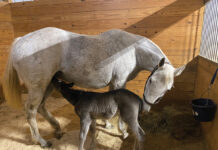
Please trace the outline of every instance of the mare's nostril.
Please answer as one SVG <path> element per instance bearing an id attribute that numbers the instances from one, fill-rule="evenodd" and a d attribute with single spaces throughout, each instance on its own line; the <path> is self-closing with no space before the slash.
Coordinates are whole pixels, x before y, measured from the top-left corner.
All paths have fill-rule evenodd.
<path id="1" fill-rule="evenodd" d="M 159 103 L 159 101 L 160 101 L 162 97 L 159 97 L 155 102 L 155 104 Z"/>

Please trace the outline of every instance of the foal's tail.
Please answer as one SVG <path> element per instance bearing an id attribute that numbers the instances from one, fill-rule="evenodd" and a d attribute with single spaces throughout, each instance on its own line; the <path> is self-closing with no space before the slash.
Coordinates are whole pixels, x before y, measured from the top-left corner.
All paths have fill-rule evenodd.
<path id="1" fill-rule="evenodd" d="M 2 83 L 3 87 L 3 91 L 4 97 L 9 105 L 15 108 L 21 108 L 22 104 L 21 95 L 21 90 L 18 76 L 17 72 L 14 67 L 13 65 L 13 61 L 11 56 L 10 55 L 5 69 L 5 70 Z"/>

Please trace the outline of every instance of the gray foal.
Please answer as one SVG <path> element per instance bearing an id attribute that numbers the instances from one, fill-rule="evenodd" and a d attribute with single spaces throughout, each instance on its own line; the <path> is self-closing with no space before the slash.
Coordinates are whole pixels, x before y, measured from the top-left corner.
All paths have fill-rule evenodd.
<path id="1" fill-rule="evenodd" d="M 145 102 L 138 96 L 130 91 L 123 89 L 114 90 L 107 92 L 103 93 L 93 92 L 88 92 L 80 90 L 75 90 L 71 88 L 73 84 L 67 84 L 63 81 L 58 80 L 54 77 L 52 80 L 54 87 L 62 94 L 65 99 L 75 106 L 75 110 L 80 119 L 80 135 L 79 139 L 80 141 L 79 150 L 82 150 L 89 130 L 89 128 L 91 133 L 92 139 L 92 143 L 90 149 L 94 149 L 96 141 L 95 140 L 96 123 L 96 119 L 109 119 L 113 117 L 118 113 L 123 121 L 127 124 L 136 136 L 136 142 L 134 148 L 135 149 L 143 150 L 143 139 L 145 134 L 143 130 L 140 126 L 138 122 L 138 118 L 139 114 L 145 111 L 144 104 Z M 125 130 L 123 127 L 121 130 Z"/>

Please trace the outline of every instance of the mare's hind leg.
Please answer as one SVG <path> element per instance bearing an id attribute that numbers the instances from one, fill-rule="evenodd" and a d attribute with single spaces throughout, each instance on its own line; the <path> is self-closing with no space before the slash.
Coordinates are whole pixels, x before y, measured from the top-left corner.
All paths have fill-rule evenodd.
<path id="1" fill-rule="evenodd" d="M 43 147 L 50 147 L 52 144 L 49 142 L 48 142 L 41 137 L 39 133 L 37 124 L 36 120 L 36 116 L 38 108 L 43 98 L 44 94 L 44 89 L 43 91 L 41 87 L 31 87 L 33 88 L 28 88 L 28 98 L 25 104 L 25 109 L 28 123 L 29 123 L 31 133 L 33 141 L 39 143 Z"/>
<path id="2" fill-rule="evenodd" d="M 47 88 L 42 101 L 38 109 L 38 111 L 51 125 L 55 130 L 55 137 L 59 139 L 61 138 L 63 134 L 62 134 L 60 126 L 58 121 L 54 118 L 50 112 L 49 113 L 45 107 L 45 102 L 48 96 L 49 96 L 53 89 L 53 87 L 52 83 L 50 83 Z"/>

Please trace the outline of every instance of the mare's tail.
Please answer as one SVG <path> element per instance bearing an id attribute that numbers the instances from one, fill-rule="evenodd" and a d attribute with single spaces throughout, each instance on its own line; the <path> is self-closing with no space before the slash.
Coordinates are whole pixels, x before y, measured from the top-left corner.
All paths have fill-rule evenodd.
<path id="1" fill-rule="evenodd" d="M 10 55 L 6 66 L 2 82 L 3 89 L 3 93 L 4 97 L 8 104 L 9 105 L 15 108 L 21 108 L 22 104 L 21 95 L 21 89 L 19 79 L 17 72 L 14 67 L 13 64 L 13 60 L 11 55 Z"/>

